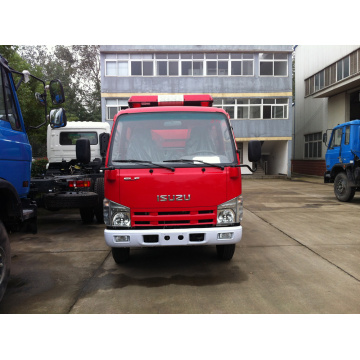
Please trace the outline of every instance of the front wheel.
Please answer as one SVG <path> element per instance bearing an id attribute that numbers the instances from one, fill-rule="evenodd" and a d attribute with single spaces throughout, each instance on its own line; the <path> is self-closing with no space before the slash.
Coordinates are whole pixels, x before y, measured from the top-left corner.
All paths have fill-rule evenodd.
<path id="1" fill-rule="evenodd" d="M 121 264 L 127 261 L 129 261 L 128 260 L 130 256 L 130 248 L 122 247 L 118 248 L 112 248 L 112 255 L 114 260 L 117 264 Z"/>
<path id="2" fill-rule="evenodd" d="M 231 260 L 234 254 L 235 250 L 235 244 L 227 244 L 225 245 L 216 245 L 217 255 L 218 259 L 223 260 Z"/>
<path id="3" fill-rule="evenodd" d="M 0 302 L 4 294 L 10 277 L 11 256 L 10 253 L 10 245 L 8 237 L 7 232 L 2 222 L 0 220 Z"/>
<path id="4" fill-rule="evenodd" d="M 335 195 L 338 200 L 343 202 L 347 202 L 352 200 L 355 194 L 355 188 L 349 186 L 349 182 L 345 173 L 344 172 L 340 172 L 335 178 L 334 185 L 334 191 Z"/>
<path id="5" fill-rule="evenodd" d="M 80 215 L 83 223 L 86 224 L 90 224 L 93 222 L 94 216 L 94 209 L 92 208 L 80 208 Z"/>

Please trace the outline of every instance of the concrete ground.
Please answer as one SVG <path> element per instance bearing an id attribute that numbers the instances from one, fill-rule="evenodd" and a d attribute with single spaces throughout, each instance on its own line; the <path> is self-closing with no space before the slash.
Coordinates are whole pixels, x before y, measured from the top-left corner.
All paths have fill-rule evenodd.
<path id="1" fill-rule="evenodd" d="M 0 305 L 0 314 L 64 314 L 68 313 L 87 314 L 197 314 L 360 314 L 360 239 L 358 225 L 358 217 L 360 206 L 360 194 L 350 203 L 339 203 L 334 196 L 332 185 L 323 183 L 321 178 L 296 176 L 291 180 L 277 179 L 243 180 L 244 208 L 243 239 L 237 246 L 233 259 L 229 262 L 217 261 L 215 247 L 158 248 L 133 250 L 129 262 L 119 267 L 113 260 L 109 248 L 105 245 L 103 233 L 104 225 L 99 224 L 83 225 L 77 212 L 40 212 L 38 235 L 11 234 L 12 256 L 12 275 L 7 291 Z"/>

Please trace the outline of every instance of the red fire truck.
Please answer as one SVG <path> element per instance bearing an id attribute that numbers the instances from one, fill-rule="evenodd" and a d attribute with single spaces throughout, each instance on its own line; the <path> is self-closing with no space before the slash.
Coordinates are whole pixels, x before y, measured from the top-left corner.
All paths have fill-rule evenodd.
<path id="1" fill-rule="evenodd" d="M 210 95 L 160 95 L 156 96 L 132 96 L 129 100 L 129 108 L 121 111 L 115 116 L 106 160 L 104 180 L 105 184 L 104 217 L 106 228 L 104 232 L 106 244 L 112 248 L 112 254 L 116 263 L 121 263 L 129 259 L 130 248 L 143 247 L 207 245 L 216 245 L 218 259 L 229 260 L 233 257 L 235 246 L 242 238 L 242 188 L 240 167 L 247 166 L 252 171 L 256 171 L 256 163 L 261 155 L 261 146 L 259 141 L 249 141 L 248 153 L 250 162 L 255 162 L 254 170 L 246 165 L 240 165 L 239 156 L 228 114 L 222 109 L 212 107 L 213 100 Z"/>

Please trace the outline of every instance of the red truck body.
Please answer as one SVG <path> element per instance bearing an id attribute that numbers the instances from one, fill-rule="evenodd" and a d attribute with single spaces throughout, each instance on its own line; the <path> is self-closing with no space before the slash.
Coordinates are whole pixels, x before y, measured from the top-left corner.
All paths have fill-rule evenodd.
<path id="1" fill-rule="evenodd" d="M 211 107 L 212 99 L 209 95 L 177 96 L 173 97 L 149 96 L 129 98 L 130 108 L 119 112 L 115 117 L 106 160 L 104 204 L 105 238 L 106 242 L 112 249 L 114 259 L 118 264 L 128 259 L 130 247 L 185 245 L 217 245 L 218 258 L 231 260 L 235 249 L 235 244 L 241 240 L 242 230 L 240 222 L 242 218 L 241 173 L 235 140 L 228 115 L 224 110 Z"/>

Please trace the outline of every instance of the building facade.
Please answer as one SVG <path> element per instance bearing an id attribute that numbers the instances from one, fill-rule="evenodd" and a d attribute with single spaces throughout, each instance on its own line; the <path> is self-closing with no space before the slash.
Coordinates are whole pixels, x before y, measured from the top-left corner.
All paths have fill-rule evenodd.
<path id="1" fill-rule="evenodd" d="M 322 46 L 308 46 L 302 45 L 295 48 L 295 98 L 293 154 L 292 171 L 296 173 L 323 176 L 325 171 L 325 159 L 326 147 L 322 140 L 323 133 L 337 125 L 351 120 L 360 119 L 360 45 Z"/>
<path id="2" fill-rule="evenodd" d="M 229 113 L 237 143 L 240 150 L 242 163 L 247 164 L 247 143 L 251 140 L 260 140 L 262 144 L 262 153 L 261 166 L 266 174 L 273 175 L 283 174 L 291 177 L 292 125 L 292 46 L 211 45 L 102 45 L 100 47 L 102 120 L 112 124 L 115 114 L 120 110 L 126 108 L 129 97 L 133 95 L 190 94 L 211 94 L 214 100 L 214 106 L 223 108 Z M 247 169 L 243 169 L 243 173 L 250 173 Z"/>

